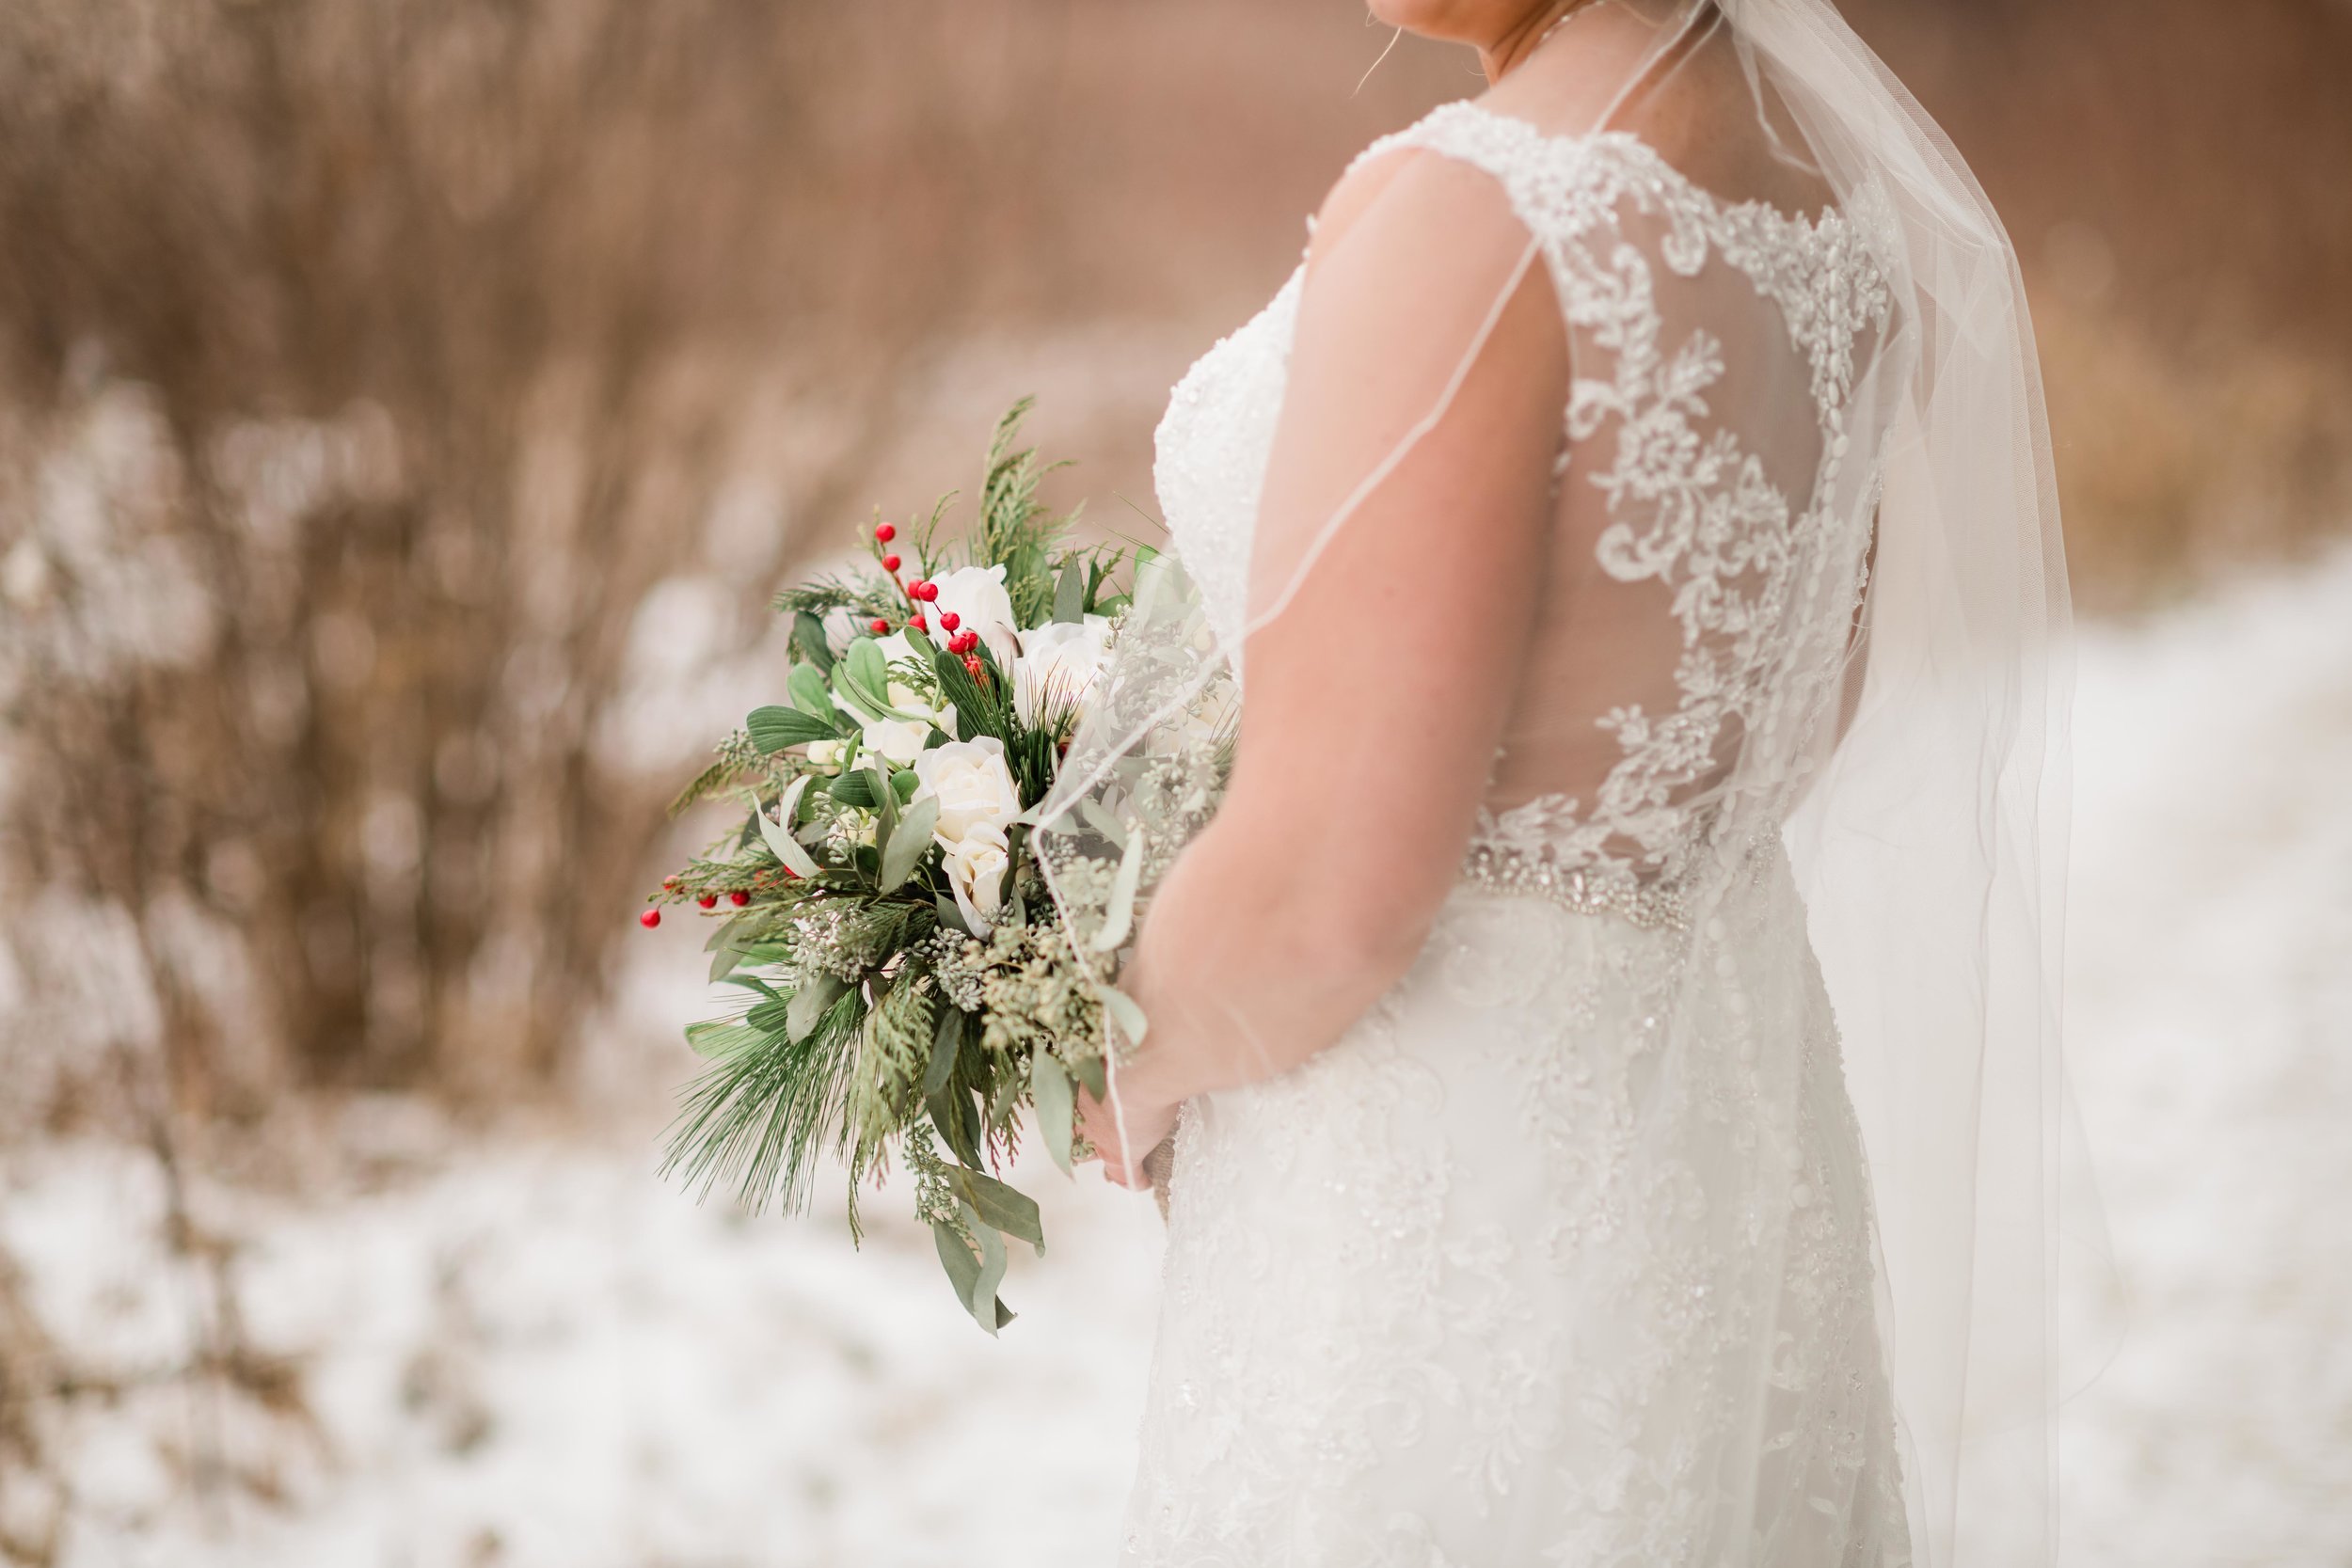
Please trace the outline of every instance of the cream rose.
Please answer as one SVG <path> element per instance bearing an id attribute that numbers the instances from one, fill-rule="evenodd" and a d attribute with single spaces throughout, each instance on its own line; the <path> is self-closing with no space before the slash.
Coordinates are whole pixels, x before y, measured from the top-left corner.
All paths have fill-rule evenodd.
<path id="1" fill-rule="evenodd" d="M 1089 614 L 1080 623 L 1053 623 L 1020 633 L 1020 652 L 1013 668 L 1016 710 L 1024 724 L 1035 726 L 1046 711 L 1073 707 L 1083 717 L 1093 688 L 1109 657 L 1112 625 L 1107 617 Z"/>
<path id="2" fill-rule="evenodd" d="M 943 648 L 956 633 L 968 630 L 977 633 L 1002 668 L 1009 670 L 1019 652 L 1018 632 L 1009 597 L 1004 586 L 1005 565 L 999 564 L 989 568 L 961 567 L 931 579 L 938 592 L 935 598 L 925 607 L 931 636 Z M 954 633 L 941 626 L 946 615 L 952 613 L 958 618 Z"/>
<path id="3" fill-rule="evenodd" d="M 1005 832 L 990 823 L 974 826 L 957 845 L 946 852 L 943 860 L 960 911 L 976 932 L 993 925 L 1000 911 L 1003 878 L 1009 863 L 1009 845 Z"/>
<path id="4" fill-rule="evenodd" d="M 878 753 L 902 768 L 913 764 L 922 755 L 933 727 L 932 721 L 927 719 L 907 721 L 886 719 L 866 722 L 862 729 L 862 742 L 866 751 Z"/>
<path id="5" fill-rule="evenodd" d="M 1004 759 L 1002 743 L 991 736 L 967 742 L 950 742 L 921 752 L 913 765 L 918 783 L 912 800 L 933 800 L 939 804 L 933 837 L 945 851 L 960 907 L 976 928 L 993 921 L 995 883 L 986 880 L 990 863 L 1000 879 L 1006 862 L 1009 830 L 1023 811 L 1017 788 Z"/>

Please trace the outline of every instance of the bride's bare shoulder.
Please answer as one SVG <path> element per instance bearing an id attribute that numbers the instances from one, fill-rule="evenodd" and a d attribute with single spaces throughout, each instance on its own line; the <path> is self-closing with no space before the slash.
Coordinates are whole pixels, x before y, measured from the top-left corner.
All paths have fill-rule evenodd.
<path id="1" fill-rule="evenodd" d="M 1356 160 L 1329 191 L 1314 218 L 1307 260 L 1310 273 L 1348 236 L 1368 227 L 1391 230 L 1400 237 L 1448 234 L 1463 245 L 1489 228 L 1502 234 L 1499 220 L 1508 219 L 1509 204 L 1488 178 L 1444 155 L 1404 139 L 1387 147 L 1376 145 Z"/>

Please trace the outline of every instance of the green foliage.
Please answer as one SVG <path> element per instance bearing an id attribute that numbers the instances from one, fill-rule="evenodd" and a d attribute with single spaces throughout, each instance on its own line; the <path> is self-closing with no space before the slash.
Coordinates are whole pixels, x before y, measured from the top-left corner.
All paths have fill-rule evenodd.
<path id="1" fill-rule="evenodd" d="M 855 990 L 841 992 L 804 1037 L 795 1041 L 787 1031 L 755 1030 L 712 1063 L 691 1085 L 661 1169 L 663 1174 L 676 1173 L 706 1196 L 720 1182 L 731 1184 L 739 1202 L 757 1213 L 772 1200 L 790 1212 L 804 1206 L 810 1171 L 818 1153 L 840 1145 L 864 1000 Z"/>
<path id="2" fill-rule="evenodd" d="M 1007 823 L 1008 863 L 993 927 L 974 935 L 957 904 L 935 835 L 940 802 L 919 794 L 914 771 L 865 746 L 865 722 L 929 723 L 932 747 L 950 740 L 939 715 L 952 705 L 955 739 L 996 738 L 1023 808 L 1044 799 L 1075 719 L 1068 700 L 1025 723 L 1013 700 L 1013 674 L 986 644 L 955 655 L 913 633 L 914 656 L 891 661 L 865 628 L 837 657 L 826 640 L 825 618 L 842 613 L 903 627 L 911 607 L 878 562 L 895 552 L 903 581 L 931 575 L 941 557 L 934 539 L 952 495 L 874 547 L 876 571 L 841 573 L 785 589 L 774 602 L 791 620 L 791 660 L 781 700 L 755 710 L 673 808 L 733 792 L 747 807 L 740 824 L 666 880 L 657 902 L 706 901 L 721 919 L 710 939 L 711 976 L 746 993 L 741 1013 L 691 1026 L 688 1039 L 707 1064 L 686 1091 L 663 1164 L 706 1194 L 724 1182 L 749 1209 L 803 1210 L 818 1160 L 846 1163 L 854 1234 L 858 1188 L 903 1157 L 958 1300 L 992 1334 L 1012 1318 L 998 1293 L 1010 1240 L 1044 1247 L 1036 1205 L 988 1173 L 1016 1151 L 1024 1113 L 1033 1107 L 1050 1152 L 1070 1168 L 1078 1086 L 1101 1087 L 1104 1022 L 1096 986 L 1046 896 L 1024 823 Z M 1002 567 L 1017 624 L 1025 628 L 1106 611 L 1124 602 L 1110 575 L 1124 552 L 1066 546 L 1068 522 L 1038 499 L 1047 466 L 1016 441 L 1027 401 L 1011 407 L 992 432 L 967 559 Z"/>
<path id="3" fill-rule="evenodd" d="M 837 738 L 841 731 L 837 722 L 828 718 L 814 716 L 797 706 L 768 705 L 753 710 L 746 721 L 747 732 L 762 752 L 771 753 L 812 741 Z"/>
<path id="4" fill-rule="evenodd" d="M 888 1143 L 920 1109 L 920 1087 L 930 1064 L 938 998 L 927 977 L 915 974 L 888 988 L 866 1016 L 849 1107 L 854 1121 L 850 1168 L 851 1183 L 882 1164 Z"/>
<path id="5" fill-rule="evenodd" d="M 1013 449 L 1020 426 L 1033 404 L 1025 398 L 1014 404 L 1000 420 L 990 442 L 980 499 L 978 559 L 981 564 L 1002 564 L 1007 568 L 1005 584 L 1018 625 L 1031 626 L 1053 620 L 1055 586 L 1054 551 L 1073 517 L 1056 516 L 1036 495 L 1044 475 L 1064 465 L 1040 463 L 1033 448 Z"/>

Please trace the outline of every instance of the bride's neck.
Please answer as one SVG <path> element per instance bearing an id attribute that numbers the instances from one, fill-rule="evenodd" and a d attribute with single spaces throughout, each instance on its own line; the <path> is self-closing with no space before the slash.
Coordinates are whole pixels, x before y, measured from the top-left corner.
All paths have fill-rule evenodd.
<path id="1" fill-rule="evenodd" d="M 1514 23 L 1501 37 L 1479 45 L 1480 65 L 1489 85 L 1496 84 L 1535 52 L 1576 13 L 1593 4 L 1596 0 L 1549 0 L 1544 4 L 1531 8 L 1523 19 Z"/>

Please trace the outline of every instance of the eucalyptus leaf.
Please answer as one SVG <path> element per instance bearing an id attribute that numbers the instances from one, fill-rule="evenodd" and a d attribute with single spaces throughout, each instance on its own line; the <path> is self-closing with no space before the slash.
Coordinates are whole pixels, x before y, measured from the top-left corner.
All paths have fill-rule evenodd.
<path id="1" fill-rule="evenodd" d="M 978 1148 L 979 1126 L 970 1091 L 951 1084 L 937 1093 L 927 1097 L 926 1105 L 933 1124 L 951 1151 L 967 1166 L 977 1166 L 980 1158 Z"/>
<path id="2" fill-rule="evenodd" d="M 998 906 L 1001 919 L 1014 926 L 1026 925 L 1027 917 L 1025 901 L 1021 895 L 1019 874 L 1023 860 L 1023 852 L 1031 828 L 1025 823 L 1015 822 L 1009 833 L 1007 864 L 999 884 Z"/>
<path id="3" fill-rule="evenodd" d="M 770 1033 L 790 1033 L 790 1008 L 793 999 L 791 995 L 778 995 L 773 999 L 754 1006 L 746 1016 L 745 1022 L 762 1031 Z"/>
<path id="4" fill-rule="evenodd" d="M 1071 1069 L 1088 1093 L 1099 1101 L 1107 1098 L 1107 1082 L 1104 1061 L 1100 1056 L 1089 1055 L 1078 1059 Z"/>
<path id="5" fill-rule="evenodd" d="M 1053 617 L 1056 623 L 1077 624 L 1083 619 L 1087 585 L 1084 562 L 1073 555 L 1064 564 L 1057 583 Z"/>
<path id="6" fill-rule="evenodd" d="M 845 694 L 872 710 L 872 717 L 880 717 L 888 705 L 888 674 L 887 660 L 878 642 L 872 637 L 860 637 L 852 644 L 833 673 L 836 690 L 847 689 Z"/>
<path id="7" fill-rule="evenodd" d="M 805 879 L 817 876 L 819 868 L 814 860 L 793 836 L 789 829 L 800 801 L 814 775 L 803 774 L 787 788 L 779 801 L 776 816 L 772 819 L 763 812 L 755 812 L 762 839 L 779 863 L 795 876 Z"/>
<path id="8" fill-rule="evenodd" d="M 1113 846 L 1123 849 L 1128 839 L 1125 829 L 1099 800 L 1090 795 L 1082 798 L 1079 803 L 1079 813 L 1083 820 Z"/>
<path id="9" fill-rule="evenodd" d="M 819 617 L 806 610 L 795 613 L 791 641 L 820 672 L 829 671 L 834 660 Z"/>
<path id="10" fill-rule="evenodd" d="M 790 707 L 769 705 L 755 710 L 746 719 L 746 728 L 755 747 L 770 755 L 796 745 L 838 737 L 838 726 L 831 720 L 811 715 L 795 706 Z"/>
<path id="11" fill-rule="evenodd" d="M 1148 1019 L 1139 1006 L 1130 997 L 1116 988 L 1105 985 L 1097 988 L 1106 1013 L 1131 1046 L 1141 1045 L 1148 1032 Z"/>
<path id="12" fill-rule="evenodd" d="M 873 842 L 878 847 L 885 847 L 891 842 L 898 821 L 898 798 L 889 784 L 890 770 L 888 761 L 878 754 L 869 758 L 869 770 L 873 776 L 869 787 L 875 796 L 877 814 Z M 883 860 L 879 847 L 875 857 L 877 877 Z"/>
<path id="13" fill-rule="evenodd" d="M 829 788 L 828 793 L 836 800 L 844 804 L 867 809 L 874 809 L 879 803 L 875 793 L 873 776 L 869 770 L 857 768 L 845 771 Z"/>
<path id="14" fill-rule="evenodd" d="M 832 974 L 818 974 L 805 980 L 787 1007 L 787 1024 L 789 1037 L 795 1043 L 806 1039 L 815 1029 L 826 1011 L 848 989 L 846 982 Z"/>
<path id="15" fill-rule="evenodd" d="M 985 1314 L 972 1309 L 971 1303 L 982 1273 L 982 1262 L 949 1223 L 936 1222 L 932 1226 L 938 1256 L 959 1299 L 983 1329 L 993 1335 L 1015 1316 L 992 1293 L 992 1307 Z"/>
<path id="16" fill-rule="evenodd" d="M 949 1166 L 945 1177 L 961 1198 L 971 1206 L 988 1226 L 1031 1243 L 1041 1256 L 1045 1247 L 1040 1212 L 1035 1202 L 1015 1189 L 977 1170 L 962 1166 Z"/>
<path id="17" fill-rule="evenodd" d="M 927 1100 L 938 1095 L 946 1088 L 951 1077 L 957 1056 L 961 1049 L 966 1015 L 951 1004 L 941 1006 L 935 1026 L 933 1043 L 921 1089 Z"/>
<path id="18" fill-rule="evenodd" d="M 787 677 L 787 687 L 794 708 L 836 729 L 839 719 L 838 711 L 832 700 L 831 689 L 824 676 L 814 665 L 800 663 L 793 666 Z"/>
<path id="19" fill-rule="evenodd" d="M 1040 1133 L 1050 1155 L 1066 1175 L 1073 1174 L 1071 1145 L 1074 1123 L 1075 1104 L 1071 1078 L 1057 1059 L 1044 1050 L 1036 1051 L 1032 1058 L 1031 1084 Z"/>
<path id="20" fill-rule="evenodd" d="M 943 892 L 935 895 L 935 904 L 940 920 L 944 926 L 968 936 L 977 935 L 966 921 L 960 908 L 948 895 Z"/>
<path id="21" fill-rule="evenodd" d="M 932 835 L 939 817 L 940 802 L 934 795 L 908 806 L 889 836 L 882 860 L 880 891 L 887 895 L 904 884 L 932 846 Z"/>
<path id="22" fill-rule="evenodd" d="M 976 1228 L 982 1253 L 979 1270 L 967 1296 L 967 1304 L 977 1321 L 993 1334 L 1011 1316 L 1003 1307 L 998 1291 L 1007 1272 L 1009 1259 L 1003 1238 L 997 1231 L 983 1225 Z"/>
<path id="23" fill-rule="evenodd" d="M 1122 855 L 1104 913 L 1102 924 L 1087 945 L 1095 953 L 1112 953 L 1125 941 L 1132 927 L 1135 900 L 1141 870 L 1145 835 L 1139 831 L 1130 834 L 1122 849 Z"/>
<path id="24" fill-rule="evenodd" d="M 727 978 L 746 958 L 739 946 L 729 941 L 715 948 L 707 977 L 712 983 Z"/>

